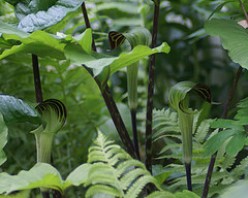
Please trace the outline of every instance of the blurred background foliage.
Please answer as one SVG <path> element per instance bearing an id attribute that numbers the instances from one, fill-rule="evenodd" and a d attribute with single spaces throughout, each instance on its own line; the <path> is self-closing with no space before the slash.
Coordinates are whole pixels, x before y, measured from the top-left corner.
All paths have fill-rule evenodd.
<path id="1" fill-rule="evenodd" d="M 222 48 L 218 38 L 211 38 L 205 34 L 204 24 L 209 17 L 225 18 L 238 20 L 243 19 L 239 6 L 238 1 L 200 0 L 179 0 L 173 1 L 161 0 L 158 40 L 158 44 L 166 41 L 171 47 L 171 52 L 167 55 L 161 54 L 157 56 L 154 107 L 160 109 L 168 106 L 168 93 L 171 86 L 177 82 L 187 80 L 208 85 L 211 89 L 213 100 L 223 104 L 228 94 L 228 90 L 232 84 L 233 77 L 239 65 L 233 63 Z M 44 99 L 55 98 L 62 100 L 66 105 L 68 113 L 68 120 L 63 130 L 58 135 L 55 141 L 53 157 L 53 163 L 61 172 L 65 176 L 80 164 L 87 160 L 87 150 L 92 141 L 96 136 L 96 129 L 100 128 L 104 133 L 118 141 L 120 141 L 99 91 L 94 81 L 83 67 L 74 66 L 65 61 L 59 61 L 47 58 L 40 58 L 40 70 Z M 103 1 L 97 0 L 86 1 L 87 8 L 91 23 L 98 51 L 110 54 L 117 54 L 119 50 L 111 51 L 108 41 L 107 32 L 112 31 L 126 32 L 137 26 L 143 26 L 151 30 L 153 14 L 153 2 L 149 0 L 119 0 L 115 1 L 107 0 Z M 0 61 L 0 93 L 18 97 L 35 104 L 35 98 L 30 54 L 17 54 Z M 16 174 L 20 169 L 29 169 L 35 162 L 35 140 L 29 132 L 33 126 L 23 124 L 10 127 L 9 141 L 5 149 L 8 159 L 1 170 Z M 111 89 L 129 131 L 131 127 L 127 101 L 126 75 L 124 70 L 113 75 L 110 82 Z M 141 141 L 142 155 L 144 152 L 144 136 L 145 110 L 147 90 L 147 64 L 144 60 L 140 65 L 138 93 L 139 97 L 139 106 L 138 125 Z M 46 31 L 53 33 L 59 32 L 76 35 L 86 30 L 81 8 L 67 15 L 60 23 L 46 29 Z M 0 0 L 0 21 L 16 24 L 17 22 L 12 6 Z M 246 72 L 241 78 L 233 104 L 247 96 L 248 76 Z M 219 117 L 222 112 L 222 105 L 215 105 L 209 113 L 208 117 Z M 4 48 L 4 43 L 0 39 L 0 54 Z"/>

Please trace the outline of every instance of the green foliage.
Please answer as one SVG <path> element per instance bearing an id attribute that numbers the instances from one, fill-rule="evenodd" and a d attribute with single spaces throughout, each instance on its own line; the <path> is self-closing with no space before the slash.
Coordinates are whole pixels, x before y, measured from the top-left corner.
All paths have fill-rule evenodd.
<path id="1" fill-rule="evenodd" d="M 231 198 L 235 196 L 240 197 L 238 198 L 243 198 L 247 197 L 247 192 L 248 194 L 247 187 L 247 180 L 242 180 L 244 181 L 239 181 L 234 184 L 221 193 L 220 198 Z"/>
<path id="2" fill-rule="evenodd" d="M 123 74 L 123 68 L 128 65 L 131 69 L 133 63 L 155 51 L 145 46 L 139 46 L 130 54 L 117 51 L 109 52 L 109 47 L 107 41 L 107 32 L 114 30 L 120 32 L 129 32 L 137 27 L 146 27 L 150 32 L 152 25 L 152 13 L 155 1 L 146 0 L 136 1 L 131 0 L 114 2 L 109 0 L 103 1 L 98 0 L 86 2 L 92 28 L 87 30 L 79 7 L 82 1 L 47 1 L 32 0 L 23 1 L 8 0 L 0 2 L 0 20 L 6 23 L 0 22 L 0 89 L 1 93 L 18 97 L 34 103 L 33 84 L 30 53 L 34 53 L 39 56 L 41 79 L 44 98 L 57 98 L 63 101 L 68 108 L 68 119 L 65 126 L 56 137 L 53 153 L 54 165 L 59 168 L 61 176 L 66 176 L 74 170 L 67 178 L 60 183 L 56 184 L 58 189 L 67 189 L 68 197 L 85 197 L 85 191 L 89 188 L 88 195 L 93 194 L 96 190 L 114 195 L 120 194 L 119 186 L 114 184 L 122 184 L 119 178 L 114 174 L 107 177 L 100 173 L 97 167 L 108 173 L 117 173 L 117 167 L 105 162 L 95 162 L 76 167 L 87 159 L 87 149 L 92 139 L 96 137 L 96 128 L 100 128 L 107 135 L 119 140 L 94 79 L 82 65 L 88 63 L 93 71 L 101 80 L 103 85 L 108 83 L 129 131 L 130 131 L 129 114 L 126 104 L 126 79 Z M 215 0 L 210 2 L 194 0 L 167 1 L 161 0 L 158 36 L 158 46 L 166 40 L 169 44 L 162 44 L 163 49 L 156 50 L 156 53 L 169 51 L 168 45 L 173 49 L 169 55 L 159 54 L 156 58 L 156 77 L 154 103 L 156 108 L 168 107 L 168 101 L 169 87 L 176 82 L 186 79 L 195 82 L 206 83 L 211 87 L 213 98 L 223 104 L 227 94 L 228 88 L 232 82 L 233 73 L 236 67 L 223 52 L 218 42 L 212 38 L 206 37 L 203 27 L 205 20 L 211 16 L 226 18 L 238 19 L 243 17 L 237 2 Z M 217 129 L 213 132 L 210 128 L 211 121 L 202 119 L 208 116 L 215 117 L 220 115 L 220 106 L 214 106 L 209 115 L 205 116 L 194 114 L 194 119 L 192 123 L 193 147 L 192 175 L 194 192 L 200 195 L 209 161 L 209 156 L 204 155 L 204 144 L 213 144 L 208 151 L 218 151 L 216 163 L 217 168 L 213 174 L 209 197 L 218 196 L 220 192 L 242 177 L 247 177 L 247 161 L 245 147 L 247 143 L 246 137 L 247 111 L 243 111 L 232 120 L 218 120 L 211 125 Z M 154 153 L 158 153 L 154 162 L 153 174 L 160 184 L 171 192 L 157 192 L 149 196 L 195 197 L 191 192 L 177 193 L 185 188 L 184 168 L 181 161 L 182 157 L 181 140 L 177 114 L 169 109 L 155 112 L 154 127 Z M 8 125 L 9 139 L 5 149 L 8 159 L 1 167 L 5 172 L 14 173 L 21 169 L 28 169 L 34 164 L 34 141 L 30 135 L 24 132 L 32 130 L 30 124 Z M 223 38 L 223 44 L 230 52 L 230 56 L 234 61 L 245 65 L 246 57 L 244 44 L 246 31 L 242 29 L 232 21 L 226 21 L 215 26 L 213 32 Z M 144 126 L 145 116 L 142 110 L 146 101 L 143 97 L 147 94 L 145 86 L 147 82 L 146 65 L 142 61 L 143 67 L 139 67 L 138 86 L 138 104 L 139 110 L 138 125 L 142 160 L 144 152 Z M 248 94 L 246 89 L 238 89 L 233 104 Z M 98 51 L 102 54 L 96 54 L 91 50 L 92 32 Z M 128 164 L 130 168 L 126 173 L 136 171 L 143 174 L 144 165 L 139 171 L 131 169 L 141 168 Z M 247 87 L 247 75 L 242 76 L 240 87 Z M 59 18 L 52 17 L 57 6 L 60 10 L 56 14 Z M 227 133 L 221 132 L 217 133 L 219 128 L 225 128 Z M 94 185 L 94 178 L 104 183 Z M 19 24 L 26 31 L 21 31 L 15 27 Z M 231 56 L 232 50 L 237 57 L 237 61 Z M 88 181 L 88 174 L 90 170 L 92 178 Z M 15 8 L 15 15 L 11 5 L 5 2 L 11 3 Z M 39 16 L 45 18 L 44 23 L 40 20 Z M 69 188 L 69 186 L 80 186 L 79 188 Z M 33 16 L 35 20 L 28 20 Z M 233 134 L 230 130 L 238 132 Z M 122 163 L 121 159 L 117 165 Z M 25 32 L 34 32 L 30 34 Z"/>
<path id="3" fill-rule="evenodd" d="M 11 1 L 13 2 L 7 1 L 9 2 L 15 6 L 15 9 L 16 15 L 19 20 L 18 28 L 26 32 L 32 32 L 46 28 L 56 24 L 62 20 L 68 13 L 74 11 L 80 6 L 83 1 L 81 0 L 67 1 L 63 1 L 61 0 L 57 1 L 53 0 L 53 1 L 30 0 L 28 1 Z"/>
<path id="4" fill-rule="evenodd" d="M 40 117 L 38 113 L 33 106 L 30 105 L 24 102 L 23 100 L 15 98 L 16 97 L 5 95 L 0 95 L 0 111 L 3 116 L 4 120 L 5 120 L 6 124 L 11 124 L 19 122 L 19 123 L 24 122 L 36 123 L 36 124 L 40 123 Z"/>
<path id="5" fill-rule="evenodd" d="M 165 198 L 163 197 L 170 198 L 199 198 L 199 196 L 192 192 L 188 191 L 184 190 L 186 191 L 180 192 L 178 192 L 174 194 L 166 192 L 155 192 L 151 194 L 148 196 L 146 197 L 149 198 Z"/>
<path id="6" fill-rule="evenodd" d="M 238 105 L 238 109 L 237 113 L 234 118 L 234 120 L 226 119 L 219 119 L 214 122 L 210 125 L 214 128 L 218 128 L 222 131 L 212 136 L 209 140 L 205 145 L 205 150 L 206 154 L 212 154 L 219 150 L 222 147 L 227 154 L 231 156 L 236 156 L 244 147 L 247 141 L 247 135 L 246 126 L 248 122 L 247 118 L 248 98 L 244 98 Z"/>
<path id="7" fill-rule="evenodd" d="M 93 58 L 92 59 L 94 60 L 87 60 L 82 62 L 82 61 L 84 57 L 79 57 L 75 56 L 71 56 L 71 52 L 66 54 L 68 59 L 77 64 L 82 64 L 82 63 L 87 67 L 91 69 L 93 69 L 94 76 L 97 76 L 105 67 L 109 66 L 110 68 L 110 74 L 112 74 L 123 68 L 127 66 L 129 66 L 147 56 L 158 53 L 167 53 L 171 50 L 167 43 L 164 43 L 159 46 L 155 48 L 152 49 L 146 46 L 140 45 L 135 47 L 131 52 L 125 53 L 126 52 L 121 53 L 118 57 L 102 57 L 97 59 Z M 70 49 L 66 49 L 66 52 L 71 50 L 71 47 Z"/>
<path id="8" fill-rule="evenodd" d="M 77 168 L 63 181 L 60 174 L 55 168 L 48 164 L 42 163 L 37 163 L 33 168 L 28 171 L 22 171 L 18 174 L 13 176 L 6 173 L 0 173 L 0 194 L 8 194 L 20 190 L 31 190 L 37 188 L 48 188 L 58 190 L 63 194 L 66 189 L 72 186 L 84 185 L 87 189 L 85 197 L 90 197 L 102 194 L 121 197 L 136 197 L 141 193 L 143 188 L 149 183 L 154 185 L 161 192 L 155 192 L 147 197 L 163 196 L 166 195 L 177 198 L 190 195 L 196 197 L 198 197 L 195 194 L 187 191 L 174 195 L 168 192 L 163 191 L 155 178 L 151 176 L 149 172 L 145 168 L 144 164 L 131 158 L 127 153 L 116 144 L 108 140 L 103 134 L 99 132 L 98 136 L 91 147 L 90 147 L 88 163 L 82 165 Z"/>
<path id="9" fill-rule="evenodd" d="M 184 177 L 185 173 L 182 158 L 182 150 L 180 144 L 181 140 L 181 136 L 178 123 L 178 114 L 170 109 L 166 110 L 154 111 L 154 129 L 153 127 L 155 144 L 157 145 L 154 151 L 157 155 L 155 159 L 161 164 L 161 160 L 164 160 L 165 166 L 156 164 L 153 168 L 154 176 L 158 179 L 160 183 L 165 183 L 170 182 L 169 186 L 165 185 L 170 189 L 170 192 L 178 193 L 178 189 L 185 189 L 185 185 L 186 181 Z M 208 120 L 200 120 L 202 112 L 194 112 L 193 128 L 192 135 L 193 140 L 192 161 L 192 182 L 194 190 L 198 195 L 201 193 L 209 161 L 209 157 L 204 154 L 204 144 L 209 141 L 209 136 L 211 133 L 211 124 L 214 120 L 206 119 Z M 237 171 L 233 174 L 226 171 L 226 170 L 234 165 L 235 161 L 235 157 L 222 154 L 219 154 L 216 160 L 216 166 L 221 167 L 221 172 L 213 172 L 212 183 L 210 190 L 209 196 L 220 193 L 220 189 L 223 189 L 230 185 L 234 179 L 239 177 L 243 171 L 237 167 Z M 247 167 L 247 162 L 244 161 L 242 167 Z M 215 184 L 219 182 L 219 186 Z"/>
<path id="10" fill-rule="evenodd" d="M 3 149 L 7 142 L 7 136 L 8 130 L 6 126 L 5 125 L 3 117 L 1 113 L 0 114 L 0 166 L 6 161 L 6 157 L 4 151 L 3 153 Z"/>
<path id="11" fill-rule="evenodd" d="M 219 36 L 221 39 L 222 44 L 224 48 L 224 49 L 228 50 L 229 54 L 229 55 L 234 62 L 239 63 L 242 67 L 247 69 L 248 67 L 247 62 L 248 60 L 246 55 L 247 47 L 247 34 L 248 36 L 247 30 L 237 23 L 236 21 L 232 20 L 217 19 L 213 19 L 209 21 L 208 21 L 205 26 L 207 33 L 213 36 Z"/>
<path id="12" fill-rule="evenodd" d="M 86 185 L 89 189 L 87 190 L 86 197 L 90 197 L 101 193 L 114 196 L 121 197 L 137 197 L 141 193 L 143 188 L 149 183 L 154 184 L 157 188 L 161 190 L 160 186 L 156 180 L 150 174 L 145 168 L 144 164 L 139 161 L 133 159 L 120 147 L 109 140 L 103 135 L 99 133 L 94 145 L 90 147 L 89 151 L 88 162 L 92 164 L 92 166 L 89 172 L 89 177 L 88 181 Z"/>

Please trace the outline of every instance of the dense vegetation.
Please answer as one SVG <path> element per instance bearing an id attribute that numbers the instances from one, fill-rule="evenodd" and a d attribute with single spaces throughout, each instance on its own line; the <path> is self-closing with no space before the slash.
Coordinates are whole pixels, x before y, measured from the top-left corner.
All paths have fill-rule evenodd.
<path id="1" fill-rule="evenodd" d="M 248 36 L 247 31 L 248 17 L 246 13 L 248 1 L 216 0 L 182 0 L 178 1 L 152 0 L 85 1 L 81 0 L 0 0 L 0 170 L 0 197 L 153 197 L 191 198 L 198 197 L 222 197 L 226 198 L 235 196 L 246 197 L 248 167 L 247 148 L 248 102 L 247 93 L 248 78 L 246 70 L 248 66 Z"/>

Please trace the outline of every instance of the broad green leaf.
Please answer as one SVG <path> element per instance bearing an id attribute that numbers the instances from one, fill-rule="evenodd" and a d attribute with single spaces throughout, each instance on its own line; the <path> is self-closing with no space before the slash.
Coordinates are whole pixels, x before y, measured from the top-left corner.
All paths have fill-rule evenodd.
<path id="1" fill-rule="evenodd" d="M 19 38 L 25 38 L 29 36 L 29 34 L 21 30 L 16 27 L 13 26 L 9 24 L 4 23 L 0 21 L 0 33 L 4 34 L 15 35 L 15 38 L 19 40 Z"/>
<path id="2" fill-rule="evenodd" d="M 82 62 L 77 62 L 77 64 L 83 64 L 89 68 L 93 69 L 93 72 L 95 76 L 99 75 L 99 74 L 105 67 L 110 66 L 110 73 L 112 74 L 121 69 L 127 66 L 129 66 L 147 56 L 157 53 L 167 53 L 171 50 L 167 43 L 164 43 L 159 46 L 155 48 L 152 49 L 146 46 L 140 45 L 135 47 L 131 52 L 125 53 L 121 53 L 120 56 L 116 57 L 110 57 L 102 58 L 90 61 Z"/>
<path id="3" fill-rule="evenodd" d="M 157 191 L 158 192 L 154 192 L 147 196 L 145 197 L 148 198 L 166 198 L 164 197 L 169 198 L 176 198 L 176 196 L 169 192 L 165 192 Z"/>
<path id="4" fill-rule="evenodd" d="M 86 29 L 83 33 L 76 37 L 75 36 L 75 40 L 77 40 L 80 45 L 85 52 L 89 54 L 91 54 L 92 48 L 92 30 L 90 29 Z"/>
<path id="5" fill-rule="evenodd" d="M 64 184 L 64 189 L 66 189 L 68 187 L 73 185 L 74 186 L 78 186 L 85 183 L 86 182 L 88 178 L 88 174 L 90 169 L 92 165 L 87 163 L 82 165 L 81 165 L 74 170 L 74 171 L 70 173 L 66 179 L 65 183 Z"/>
<path id="6" fill-rule="evenodd" d="M 240 130 L 244 129 L 242 128 L 244 127 L 240 125 L 238 121 L 225 119 L 219 119 L 215 120 L 215 121 L 211 123 L 211 128 L 230 128 Z"/>
<path id="7" fill-rule="evenodd" d="M 7 142 L 7 138 L 8 130 L 4 122 L 4 120 L 2 115 L 0 112 L 0 165 L 1 165 L 6 161 L 6 157 L 3 151 L 3 149 Z"/>
<path id="8" fill-rule="evenodd" d="M 201 197 L 196 194 L 190 191 L 186 190 L 182 191 L 184 192 L 179 192 L 175 193 L 175 197 L 178 198 L 199 198 Z"/>
<path id="9" fill-rule="evenodd" d="M 13 54 L 20 53 L 20 52 L 27 53 L 32 53 L 42 57 L 47 56 L 48 56 L 59 59 L 65 59 L 63 51 L 65 44 L 62 40 L 57 38 L 53 35 L 45 32 L 43 31 L 37 31 L 33 33 L 28 36 L 30 37 L 19 39 L 22 43 L 19 45 L 15 45 L 11 48 L 6 50 L 0 55 L 0 59 L 2 59 Z"/>
<path id="10" fill-rule="evenodd" d="M 28 190 L 24 190 L 26 191 L 14 192 L 13 194 L 7 195 L 0 195 L 0 198 L 30 198 L 30 191 Z"/>
<path id="11" fill-rule="evenodd" d="M 198 195 L 192 192 L 185 190 L 182 192 L 178 192 L 174 194 L 173 194 L 169 192 L 164 191 L 160 192 L 155 192 L 147 196 L 146 198 L 201 198 Z"/>
<path id="12" fill-rule="evenodd" d="M 240 150 L 242 150 L 245 144 L 246 139 L 246 135 L 245 132 L 237 132 L 231 139 L 226 146 L 226 153 L 230 155 L 231 156 L 236 156 Z"/>
<path id="13" fill-rule="evenodd" d="M 247 54 L 248 48 L 248 33 L 246 29 L 245 29 L 235 21 L 233 20 L 216 19 L 212 19 L 205 24 L 205 28 L 206 32 L 212 36 L 218 36 L 221 38 L 221 42 L 224 48 L 224 49 L 228 50 L 228 53 L 231 58 L 234 62 L 238 63 L 244 68 L 248 69 L 248 58 Z"/>
<path id="14" fill-rule="evenodd" d="M 2 194 L 6 193 L 6 194 L 19 190 L 25 190 L 43 187 L 46 188 L 56 189 L 57 190 L 62 191 L 63 182 L 61 177 L 59 173 L 55 168 L 48 164 L 42 163 L 37 163 L 33 168 L 28 171 L 23 171 L 19 172 L 19 174 L 13 176 L 6 173 L 0 173 L 0 194 Z"/>
<path id="15" fill-rule="evenodd" d="M 78 186 L 83 184 L 87 181 L 88 177 L 88 173 L 91 167 L 91 164 L 84 164 L 80 166 L 70 173 L 70 174 L 65 181 L 62 179 L 60 174 L 54 167 L 49 164 L 43 163 L 38 163 L 28 171 L 21 171 L 16 175 L 10 175 L 6 173 L 0 173 L 0 194 L 6 194 L 17 191 L 22 190 L 29 190 L 37 188 L 46 188 L 55 189 L 63 193 L 65 189 L 71 186 Z"/>
<path id="16" fill-rule="evenodd" d="M 247 189 L 248 183 L 247 179 L 245 180 L 241 180 L 231 185 L 231 186 L 224 190 L 223 191 L 220 195 L 219 198 L 235 198 L 233 197 L 240 198 L 246 198 L 248 193 L 248 187 Z"/>
<path id="17" fill-rule="evenodd" d="M 236 130 L 228 129 L 226 130 L 220 131 L 220 132 L 213 136 L 208 140 L 204 146 L 205 152 L 206 155 L 210 155 L 215 153 L 222 145 L 228 138 L 234 135 L 239 132 Z"/>
<path id="18" fill-rule="evenodd" d="M 40 123 L 40 119 L 39 115 L 35 109 L 35 108 L 22 101 L 21 99 L 18 99 L 14 97 L 6 95 L 0 95 L 0 112 L 1 112 L 6 123 L 7 124 L 19 122 L 25 122 Z"/>
<path id="19" fill-rule="evenodd" d="M 19 3 L 16 6 L 16 13 L 20 21 L 18 25 L 18 28 L 26 32 L 35 32 L 33 31 L 44 29 L 51 26 L 56 24 L 64 18 L 67 14 L 67 13 L 75 11 L 82 4 L 83 0 L 59 0 L 55 1 L 55 0 L 51 1 L 37 0 L 32 0 L 31 2 Z"/>
<path id="20" fill-rule="evenodd" d="M 3 35 L 6 41 L 11 40 L 16 40 L 21 43 L 17 45 L 13 45 L 11 49 L 7 49 L 0 55 L 0 59 L 6 58 L 8 56 L 18 53 L 32 53 L 37 55 L 41 57 L 45 57 L 47 56 L 58 59 L 65 59 L 64 53 L 66 52 L 66 56 L 77 62 L 81 62 L 86 61 L 93 60 L 96 59 L 90 56 L 91 51 L 92 33 L 91 29 L 88 29 L 80 35 L 73 37 L 68 35 L 64 35 L 61 33 L 57 33 L 57 35 L 50 34 L 46 32 L 42 31 L 36 31 L 32 34 L 28 34 L 24 33 L 26 36 L 19 35 L 18 30 L 16 34 L 11 29 L 10 33 L 7 29 Z"/>
<path id="21" fill-rule="evenodd" d="M 10 4 L 14 6 L 19 3 L 21 2 L 25 2 L 25 0 L 4 0 L 4 1 L 9 3 Z M 29 1 L 30 1 L 31 0 L 29 0 Z"/>
<path id="22" fill-rule="evenodd" d="M 64 49 L 65 54 L 66 58 L 70 60 L 72 62 L 70 63 L 75 63 L 80 65 L 84 62 L 93 61 L 97 60 L 91 55 L 86 53 L 80 45 L 71 43 L 72 44 L 67 44 Z"/>

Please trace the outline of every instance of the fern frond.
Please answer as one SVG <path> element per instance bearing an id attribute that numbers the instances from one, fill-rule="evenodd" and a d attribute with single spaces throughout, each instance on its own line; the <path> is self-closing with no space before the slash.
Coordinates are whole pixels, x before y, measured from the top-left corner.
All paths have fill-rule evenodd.
<path id="1" fill-rule="evenodd" d="M 224 159 L 220 162 L 221 167 L 224 169 L 230 168 L 234 163 L 236 159 L 236 157 L 235 156 L 225 155 Z"/>
<path id="2" fill-rule="evenodd" d="M 91 165 L 88 175 L 87 181 L 85 185 L 88 189 L 85 197 L 96 197 L 100 194 L 104 194 L 116 197 L 121 197 L 134 198 L 138 196 L 142 191 L 147 184 L 153 184 L 158 190 L 162 190 L 158 182 L 146 169 L 143 163 L 139 161 L 133 159 L 119 146 L 114 144 L 113 141 L 109 141 L 103 134 L 99 132 L 98 136 L 91 148 L 89 150 L 88 161 Z"/>
<path id="3" fill-rule="evenodd" d="M 196 130 L 194 137 L 194 138 L 197 142 L 202 143 L 205 141 L 210 129 L 210 124 L 214 121 L 211 119 L 206 119 L 208 120 L 204 120 L 203 123 L 202 121 Z"/>
<path id="4" fill-rule="evenodd" d="M 245 158 L 241 160 L 240 164 L 236 166 L 232 172 L 233 175 L 235 176 L 239 176 L 243 174 L 245 174 L 247 177 L 248 173 L 248 157 L 245 157 Z"/>
<path id="5" fill-rule="evenodd" d="M 147 184 L 151 183 L 155 185 L 159 190 L 163 190 L 159 187 L 159 185 L 156 179 L 152 177 L 151 177 L 148 175 L 144 175 L 140 177 L 132 184 L 132 185 L 128 190 L 125 196 L 125 198 L 134 198 L 138 197 L 138 196 L 142 190 Z"/>
<path id="6" fill-rule="evenodd" d="M 114 198 L 115 197 L 123 197 L 123 194 L 122 196 L 121 192 L 116 189 L 109 186 L 98 184 L 94 185 L 92 185 L 87 191 L 85 197 L 88 198 L 96 197 L 100 197 L 99 195 L 105 194 L 103 195 L 109 195 Z"/>
<path id="7" fill-rule="evenodd" d="M 173 193 L 165 192 L 161 192 L 157 191 L 159 192 L 155 192 L 147 196 L 146 198 L 166 198 L 164 197 L 169 198 L 176 198 L 175 195 L 171 194 Z"/>

